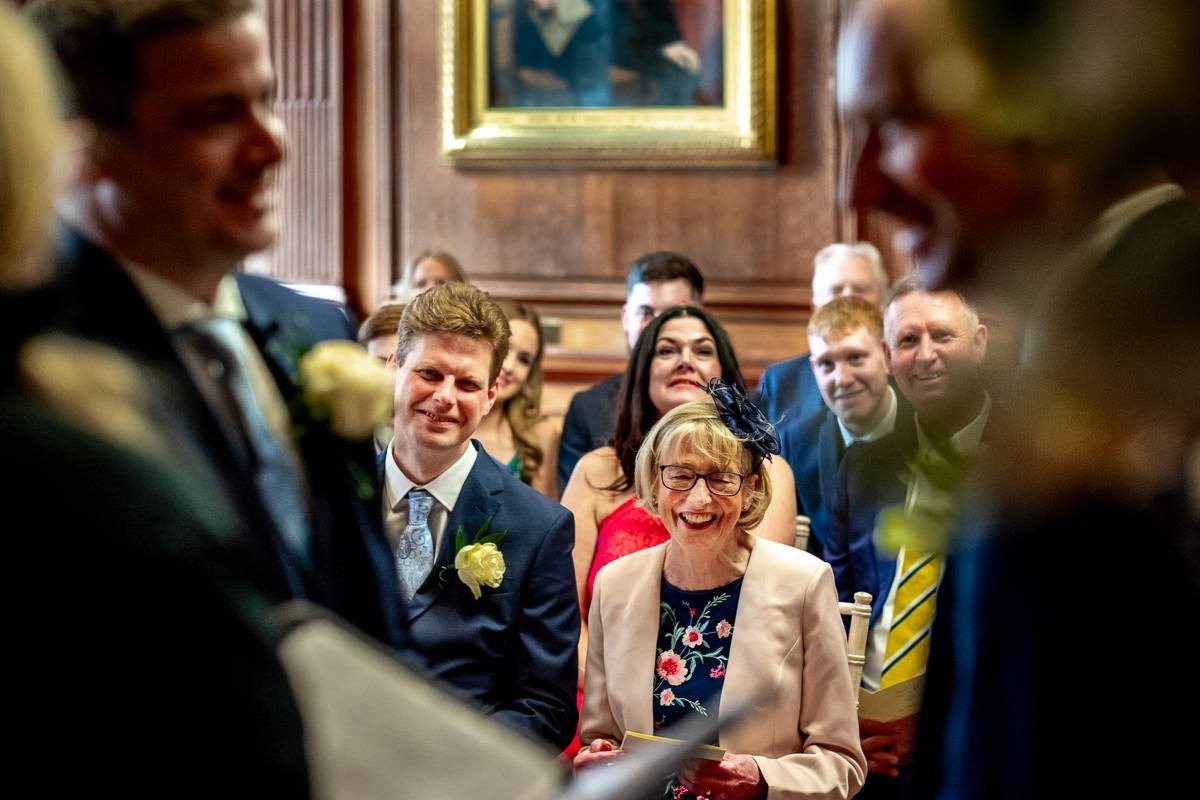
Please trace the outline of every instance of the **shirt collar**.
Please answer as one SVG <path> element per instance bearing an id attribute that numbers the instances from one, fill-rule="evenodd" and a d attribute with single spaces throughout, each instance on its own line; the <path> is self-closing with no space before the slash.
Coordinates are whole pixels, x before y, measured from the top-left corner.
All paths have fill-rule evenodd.
<path id="1" fill-rule="evenodd" d="M 989 392 L 985 392 L 983 406 L 979 415 L 950 438 L 948 443 L 952 450 L 960 456 L 966 456 L 974 454 L 980 447 L 992 404 Z M 932 445 L 930 440 L 924 431 L 918 418 L 916 418 L 916 429 L 918 444 L 918 453 L 923 453 L 930 449 Z"/>
<path id="2" fill-rule="evenodd" d="M 453 511 L 469 474 L 478 456 L 478 452 L 472 441 L 458 460 L 447 469 L 423 487 L 449 512 Z M 384 478 L 388 493 L 389 505 L 395 512 L 410 489 L 417 485 L 407 477 L 396 462 L 393 451 L 393 445 L 389 443 L 384 464 Z"/>
<path id="3" fill-rule="evenodd" d="M 226 275 L 218 285 L 214 301 L 211 306 L 186 292 L 170 281 L 135 262 L 122 258 L 119 262 L 167 331 L 214 316 L 225 316 L 243 322 L 247 316 L 234 275 Z"/>
<path id="4" fill-rule="evenodd" d="M 888 411 L 875 428 L 865 434 L 858 436 L 850 432 L 839 418 L 837 421 L 843 444 L 848 447 L 853 443 L 874 441 L 888 435 L 894 431 L 898 408 L 898 403 L 894 389 L 889 385 L 887 389 L 890 399 L 890 406 Z"/>

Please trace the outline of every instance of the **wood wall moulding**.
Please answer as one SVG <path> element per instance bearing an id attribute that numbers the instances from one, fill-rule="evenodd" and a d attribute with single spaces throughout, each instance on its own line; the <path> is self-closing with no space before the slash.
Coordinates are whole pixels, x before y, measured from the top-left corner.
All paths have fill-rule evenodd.
<path id="1" fill-rule="evenodd" d="M 478 276 L 473 274 L 470 282 L 496 297 L 517 299 L 537 305 L 539 309 L 546 304 L 573 306 L 615 306 L 619 309 L 626 296 L 625 281 L 580 279 L 564 277 L 555 279 Z M 811 305 L 811 288 L 809 284 L 760 282 L 736 283 L 707 281 L 705 289 L 704 304 L 712 308 L 759 309 L 765 311 L 784 309 L 796 311 L 808 309 Z"/>

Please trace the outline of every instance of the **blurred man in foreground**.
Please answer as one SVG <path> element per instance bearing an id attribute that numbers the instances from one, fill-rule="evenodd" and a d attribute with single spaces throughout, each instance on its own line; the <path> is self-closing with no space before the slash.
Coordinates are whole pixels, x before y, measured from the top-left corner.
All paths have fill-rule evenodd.
<path id="1" fill-rule="evenodd" d="M 1010 406 L 999 416 L 984 480 L 972 489 L 941 587 L 916 759 L 917 797 L 1042 797 L 1056 779 L 1082 794 L 1166 794 L 1179 788 L 1173 772 L 1145 768 L 1161 759 L 1162 742 L 1188 741 L 1200 708 L 1192 693 L 1179 694 L 1148 654 L 1178 635 L 1177 621 L 1157 609 L 1194 607 L 1200 598 L 1200 417 L 1200 361 L 1176 357 L 1200 348 L 1200 214 L 1169 174 L 1195 189 L 1200 87 L 1200 23 L 1194 3 L 1049 0 L 1018 4 L 977 0 L 868 0 L 859 7 L 839 51 L 839 99 L 861 141 L 849 201 L 859 209 L 886 211 L 911 227 L 919 273 L 929 286 L 979 287 L 1026 311 L 1024 357 Z M 1094 762 L 1097 750 L 1079 732 L 1109 730 L 1118 719 L 1121 730 L 1153 733 L 1119 737 L 1120 757 L 1061 776 L 1062 765 Z M 1057 614 L 1054 604 L 1076 575 L 1095 585 L 1085 607 Z M 1113 628 L 1114 616 L 1132 615 L 1135 624 Z"/>

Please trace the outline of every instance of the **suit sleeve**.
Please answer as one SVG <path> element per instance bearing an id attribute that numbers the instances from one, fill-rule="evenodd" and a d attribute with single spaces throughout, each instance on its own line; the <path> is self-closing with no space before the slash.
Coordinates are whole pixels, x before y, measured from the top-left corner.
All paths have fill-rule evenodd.
<path id="1" fill-rule="evenodd" d="M 849 503 L 849 469 L 854 455 L 848 452 L 844 458 L 837 477 L 837 488 L 830 509 L 830 524 L 823 556 L 832 569 L 836 591 L 840 601 L 851 601 L 855 590 L 850 572 L 849 546 L 851 522 Z"/>
<path id="2" fill-rule="evenodd" d="M 762 374 L 755 391 L 751 398 L 754 403 L 768 419 L 774 422 L 773 414 L 774 406 L 773 398 L 775 391 L 775 370 L 769 365 Z"/>
<path id="3" fill-rule="evenodd" d="M 551 522 L 522 589 L 522 607 L 511 674 L 512 686 L 509 703 L 496 709 L 495 715 L 561 748 L 565 747 L 573 738 L 578 717 L 576 694 L 580 619 L 571 555 L 574 542 L 574 526 L 572 514 L 563 508 L 562 513 Z"/>
<path id="4" fill-rule="evenodd" d="M 558 451 L 557 475 L 560 496 L 565 489 L 576 464 L 583 454 L 593 449 L 590 434 L 584 420 L 584 413 L 581 400 L 581 393 L 577 393 L 571 400 L 563 421 L 563 428 Z"/>
<path id="5" fill-rule="evenodd" d="M 602 569 L 594 584 L 588 624 L 589 632 L 584 680 L 583 704 L 580 722 L 580 743 L 584 748 L 593 740 L 599 738 L 606 739 L 619 746 L 623 736 L 614 716 L 608 696 L 604 654 L 604 633 L 602 619 L 602 598 L 605 576 Z"/>

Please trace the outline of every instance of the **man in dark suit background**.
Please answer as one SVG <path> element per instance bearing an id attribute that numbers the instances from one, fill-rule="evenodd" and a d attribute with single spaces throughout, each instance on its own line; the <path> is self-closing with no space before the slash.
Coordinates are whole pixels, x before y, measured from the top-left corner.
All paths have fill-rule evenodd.
<path id="1" fill-rule="evenodd" d="M 811 288 L 813 312 L 837 296 L 862 296 L 882 310 L 887 297 L 888 279 L 879 250 L 869 242 L 833 243 L 823 248 L 814 256 Z M 808 353 L 768 365 L 759 380 L 754 399 L 767 418 L 777 425 L 792 423 L 801 424 L 824 412 L 825 405 L 813 374 Z"/>
<path id="2" fill-rule="evenodd" d="M 1179 620 L 1163 610 L 1195 607 L 1200 596 L 1200 421 L 1200 361 L 1178 356 L 1200 348 L 1200 218 L 1193 195 L 1200 185 L 1195 143 L 1200 135 L 1200 9 L 1190 0 L 1148 0 L 1142 4 L 1048 0 L 1020 4 L 975 0 L 946 3 L 872 0 L 859 5 L 839 52 L 839 99 L 851 125 L 863 131 L 849 198 L 858 210 L 885 211 L 912 229 L 915 255 L 926 286 L 972 287 L 996 293 L 1025 314 L 1026 348 L 1006 406 L 997 413 L 989 453 L 952 546 L 941 588 L 915 760 L 915 797 L 1030 798 L 1049 796 L 1065 765 L 1094 762 L 1096 742 L 1079 731 L 1153 731 L 1149 736 L 1122 735 L 1101 764 L 1070 771 L 1072 793 L 1166 797 L 1193 789 L 1187 770 L 1145 768 L 1162 759 L 1163 742 L 1190 741 L 1199 711 L 1195 693 L 1179 691 L 1152 654 L 1179 635 Z M 1054 608 L 1073 576 L 1103 576 L 1103 589 L 1086 607 Z M 950 52 L 973 67 L 983 91 L 967 93 L 936 68 Z"/>
<path id="3" fill-rule="evenodd" d="M 148 378 L 158 382 L 160 403 L 170 411 L 181 459 L 195 458 L 218 478 L 240 516 L 271 592 L 278 598 L 303 597 L 327 606 L 372 636 L 397 647 L 403 642 L 402 623 L 393 603 L 394 583 L 380 567 L 390 563 L 373 496 L 371 438 L 351 442 L 296 414 L 304 407 L 296 360 L 319 340 L 354 338 L 345 310 L 261 278 L 235 274 L 243 258 L 271 246 L 278 230 L 271 193 L 276 169 L 284 157 L 282 123 L 269 107 L 274 84 L 265 23 L 251 0 L 165 1 L 131 4 L 108 0 L 31 2 L 27 12 L 52 46 L 67 79 L 69 113 L 88 126 L 78 176 L 60 208 L 65 223 L 60 244 L 58 285 L 64 299 L 63 325 L 77 335 L 115 347 L 139 363 Z M 216 343 L 203 326 L 218 326 L 229 339 Z M 247 379 L 232 390 L 225 379 L 236 373 Z"/>
<path id="4" fill-rule="evenodd" d="M 485 293 L 465 283 L 447 283 L 424 292 L 406 306 L 398 332 L 394 438 L 380 459 L 385 485 L 384 527 L 396 551 L 402 591 L 407 592 L 407 611 L 413 647 L 433 674 L 492 715 L 560 750 L 573 738 L 577 720 L 575 697 L 580 619 L 571 558 L 575 524 L 569 511 L 521 482 L 470 438 L 495 401 L 497 378 L 508 347 L 509 328 L 501 308 Z M 421 541 L 408 544 L 415 507 L 423 503 L 428 529 L 418 531 Z M 414 565 L 413 549 L 427 549 L 427 564 Z M 504 532 L 498 541 L 481 539 Z"/>
<path id="5" fill-rule="evenodd" d="M 798 511 L 811 521 L 807 550 L 822 558 L 830 527 L 830 511 L 836 496 L 839 467 L 847 450 L 855 444 L 875 441 L 892 434 L 900 415 L 911 416 L 912 410 L 891 385 L 883 343 L 883 316 L 876 304 L 855 295 L 840 296 L 819 307 L 807 325 L 812 368 L 826 411 L 779 426 L 781 454 L 794 471 Z"/>
<path id="6" fill-rule="evenodd" d="M 704 278 L 698 267 L 687 257 L 671 251 L 658 251 L 641 256 L 630 265 L 627 275 L 627 295 L 621 318 L 629 350 L 633 349 L 641 332 L 653 318 L 668 308 L 678 305 L 702 305 Z M 564 418 L 557 468 L 560 494 L 564 490 L 577 462 L 583 454 L 608 444 L 615 419 L 615 404 L 623 373 L 619 373 L 573 395 Z"/>

